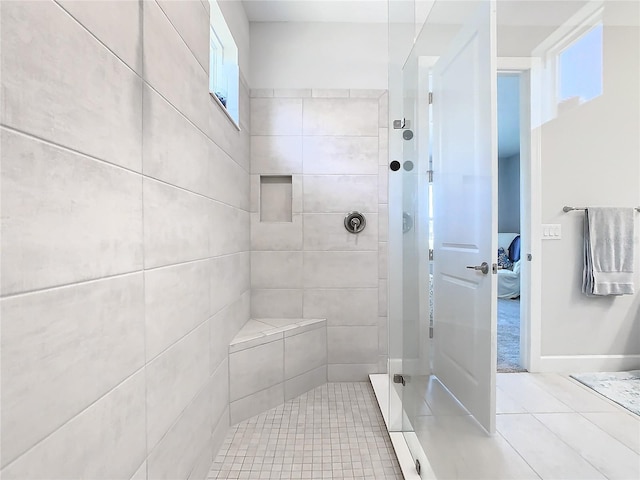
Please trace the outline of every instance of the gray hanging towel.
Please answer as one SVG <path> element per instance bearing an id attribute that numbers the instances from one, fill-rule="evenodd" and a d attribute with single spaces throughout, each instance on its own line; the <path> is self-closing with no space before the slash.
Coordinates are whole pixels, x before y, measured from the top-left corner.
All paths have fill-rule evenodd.
<path id="1" fill-rule="evenodd" d="M 585 213 L 584 232 L 584 263 L 582 292 L 589 296 L 600 296 L 634 294 L 634 221 L 634 208 L 587 208 Z"/>

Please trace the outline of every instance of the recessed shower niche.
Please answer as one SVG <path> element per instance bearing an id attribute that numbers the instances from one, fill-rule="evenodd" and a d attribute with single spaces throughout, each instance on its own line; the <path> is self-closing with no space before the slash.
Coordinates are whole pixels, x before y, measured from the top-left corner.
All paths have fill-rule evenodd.
<path id="1" fill-rule="evenodd" d="M 260 176 L 260 222 L 292 222 L 292 176 Z"/>

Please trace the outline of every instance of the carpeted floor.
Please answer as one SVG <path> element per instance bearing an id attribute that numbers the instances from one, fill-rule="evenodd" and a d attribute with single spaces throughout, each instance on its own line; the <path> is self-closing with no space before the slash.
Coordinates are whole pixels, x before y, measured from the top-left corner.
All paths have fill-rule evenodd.
<path id="1" fill-rule="evenodd" d="M 640 416 L 640 370 L 633 370 L 626 372 L 601 372 L 595 373 L 573 374 L 570 376 L 609 399 L 617 403 L 632 412 Z"/>
<path id="2" fill-rule="evenodd" d="M 520 364 L 520 299 L 511 300 L 498 298 L 497 358 L 497 372 L 520 372 L 525 371 Z"/>

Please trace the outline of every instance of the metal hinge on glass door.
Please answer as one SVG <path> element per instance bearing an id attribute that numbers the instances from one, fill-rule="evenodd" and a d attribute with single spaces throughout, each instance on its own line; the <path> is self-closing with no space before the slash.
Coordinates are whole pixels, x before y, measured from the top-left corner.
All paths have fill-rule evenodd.
<path id="1" fill-rule="evenodd" d="M 429 92 L 428 97 L 428 102 L 429 104 L 433 104 L 433 92 Z"/>
<path id="2" fill-rule="evenodd" d="M 428 177 L 428 181 L 429 183 L 433 183 L 434 171 L 432 170 L 428 170 L 427 173 Z"/>

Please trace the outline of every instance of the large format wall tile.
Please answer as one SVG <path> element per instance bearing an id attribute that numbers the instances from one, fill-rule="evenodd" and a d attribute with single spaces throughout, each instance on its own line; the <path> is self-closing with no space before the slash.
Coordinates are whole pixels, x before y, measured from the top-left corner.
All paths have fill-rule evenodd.
<path id="1" fill-rule="evenodd" d="M 304 100 L 303 135 L 367 136 L 378 137 L 378 99 L 330 99 L 313 98 Z"/>
<path id="2" fill-rule="evenodd" d="M 1 3 L 2 82 L 3 102 L 1 119 L 3 124 L 89 155 L 139 171 L 141 166 L 142 81 L 135 73 L 102 45 L 96 39 L 54 2 L 15 2 Z"/>
<path id="3" fill-rule="evenodd" d="M 327 368 L 327 376 L 329 382 L 341 382 L 368 381 L 370 374 L 376 373 L 380 370 L 377 361 L 376 363 L 360 364 L 329 364 Z"/>
<path id="4" fill-rule="evenodd" d="M 138 270 L 142 267 L 142 224 L 141 179 L 137 175 L 117 167 L 82 156 L 3 129 L 1 138 L 2 144 L 1 180 L 2 212 L 2 293 L 7 294 L 39 289 Z"/>
<path id="5" fill-rule="evenodd" d="M 145 85 L 144 90 L 144 127 L 143 170 L 145 174 L 171 184 L 205 195 L 209 195 L 209 169 L 213 167 L 209 157 L 211 147 L 209 138 L 193 126 L 185 117 L 149 86 Z"/>
<path id="6" fill-rule="evenodd" d="M 292 222 L 261 222 L 259 213 L 251 213 L 251 250 L 293 251 L 301 250 L 303 245 L 303 216 L 300 214 L 292 214 Z"/>
<path id="7" fill-rule="evenodd" d="M 251 254 L 251 284 L 252 288 L 275 288 L 279 289 L 298 288 L 302 286 L 303 272 L 303 256 L 302 252 L 297 252 L 253 251 Z"/>
<path id="8" fill-rule="evenodd" d="M 209 256 L 216 256 L 242 252 L 248 252 L 250 249 L 250 213 L 246 211 L 218 202 L 212 201 L 210 204 L 209 220 L 210 224 L 209 241 Z"/>
<path id="9" fill-rule="evenodd" d="M 378 359 L 378 328 L 375 326 L 343 326 L 327 327 L 328 345 L 328 361 L 332 364 L 354 364 L 377 363 Z M 357 343 L 353 339 L 358 339 Z"/>
<path id="10" fill-rule="evenodd" d="M 211 149 L 209 154 L 210 162 L 214 163 L 210 169 L 209 174 L 209 197 L 222 202 L 242 209 L 248 211 L 250 206 L 249 199 L 250 189 L 249 178 L 249 174 L 225 152 L 212 142 L 210 145 Z"/>
<path id="11" fill-rule="evenodd" d="M 3 464 L 12 459 L 77 414 L 144 364 L 143 280 L 141 273 L 4 299 L 1 303 L 2 324 L 1 337 L 2 444 Z"/>
<path id="12" fill-rule="evenodd" d="M 281 383 L 269 388 L 235 401 L 232 401 L 230 405 L 230 421 L 231 425 L 237 424 L 241 421 L 277 406 L 284 402 L 284 384 Z"/>
<path id="13" fill-rule="evenodd" d="M 374 287 L 378 286 L 377 271 L 377 252 L 304 252 L 304 288 L 327 288 L 350 287 Z"/>
<path id="14" fill-rule="evenodd" d="M 167 480 L 186 479 L 198 460 L 198 456 L 205 446 L 210 442 L 213 428 L 211 403 L 213 386 L 209 381 L 206 386 L 199 392 L 197 396 L 185 409 L 180 417 L 158 444 L 150 453 L 147 461 L 148 465 L 148 479 Z"/>
<path id="15" fill-rule="evenodd" d="M 109 48 L 117 56 L 138 74 L 142 75 L 142 35 L 141 22 L 142 6 L 140 0 L 126 0 L 91 2 L 72 0 L 57 0 L 59 4 L 66 10 L 79 22 Z"/>
<path id="16" fill-rule="evenodd" d="M 231 341 L 246 322 L 250 315 L 250 294 L 247 290 L 240 298 L 221 310 L 209 320 L 210 330 L 210 373 L 213 374 L 228 356 L 229 344 Z"/>
<path id="17" fill-rule="evenodd" d="M 218 423 L 227 410 L 229 405 L 229 368 L 228 355 L 224 359 L 211 376 L 212 386 L 213 384 L 212 405 L 212 417 L 214 425 Z"/>
<path id="18" fill-rule="evenodd" d="M 215 314 L 221 309 L 235 301 L 246 291 L 250 289 L 250 272 L 251 258 L 249 252 L 236 253 L 238 254 L 226 255 L 209 260 L 211 272 L 211 312 Z"/>
<path id="19" fill-rule="evenodd" d="M 287 380 L 320 367 L 327 364 L 327 330 L 324 325 L 320 328 L 317 328 L 306 332 L 284 338 L 284 378 Z"/>
<path id="20" fill-rule="evenodd" d="M 148 268 L 207 258 L 209 254 L 209 226 L 206 220 L 208 216 L 211 201 L 199 196 L 180 189 L 145 178 L 144 182 L 144 226 L 145 248 L 145 266 Z"/>
<path id="21" fill-rule="evenodd" d="M 144 373 L 140 372 L 128 379 L 8 466 L 2 470 L 2 478 L 6 480 L 39 479 L 74 479 L 83 478 L 101 480 L 129 478 L 134 474 L 146 456 L 144 395 L 145 391 Z"/>
<path id="22" fill-rule="evenodd" d="M 209 111 L 203 106 L 209 104 L 208 74 L 198 62 L 159 6 L 154 2 L 143 2 L 144 30 L 144 79 L 201 130 L 207 133 L 209 126 Z"/>
<path id="23" fill-rule="evenodd" d="M 230 400 L 234 401 L 256 392 L 273 386 L 284 381 L 284 355 L 283 340 L 279 339 L 269 343 L 229 354 Z"/>
<path id="24" fill-rule="evenodd" d="M 304 293 L 304 318 L 326 318 L 328 326 L 351 325 L 376 325 L 378 318 L 378 288 L 341 288 L 337 289 L 306 289 Z"/>
<path id="25" fill-rule="evenodd" d="M 378 247 L 378 214 L 365 214 L 366 225 L 364 230 L 357 234 L 350 233 L 344 226 L 345 213 L 319 214 L 304 214 L 304 250 L 309 251 L 375 251 Z"/>
<path id="26" fill-rule="evenodd" d="M 300 135 L 302 132 L 302 124 L 303 104 L 301 99 L 261 98 L 254 98 L 251 103 L 252 135 Z"/>
<path id="27" fill-rule="evenodd" d="M 312 389 L 322 385 L 327 382 L 327 365 L 324 365 L 315 369 L 285 381 L 284 388 L 285 402 L 305 393 Z"/>
<path id="28" fill-rule="evenodd" d="M 303 318 L 303 289 L 261 289 L 253 288 L 251 291 L 251 318 Z M 325 318 L 321 316 L 317 317 L 308 317 L 311 318 Z"/>
<path id="29" fill-rule="evenodd" d="M 209 325 L 205 323 L 185 337 L 146 366 L 147 390 L 147 439 L 148 447 L 152 449 L 210 378 L 209 371 Z"/>
<path id="30" fill-rule="evenodd" d="M 149 361 L 209 318 L 211 310 L 210 299 L 210 273 L 209 264 L 206 260 L 151 270 L 145 272 L 145 306 L 146 357 Z"/>
<path id="31" fill-rule="evenodd" d="M 304 197 L 304 213 L 346 213 L 353 210 L 357 210 L 366 213 L 377 212 L 378 198 L 378 177 L 374 175 L 305 175 L 303 179 Z"/>
<path id="32" fill-rule="evenodd" d="M 302 173 L 303 168 L 302 159 L 302 137 L 298 136 L 251 136 L 251 173 L 256 174 L 289 175 Z"/>
<path id="33" fill-rule="evenodd" d="M 178 2 L 167 0 L 159 0 L 158 4 L 189 48 L 204 70 L 208 73 L 209 63 L 209 41 L 210 23 L 208 14 L 203 14 L 205 8 L 200 0 L 182 0 Z"/>
<path id="34" fill-rule="evenodd" d="M 322 136 L 318 137 L 306 136 L 303 142 L 303 174 L 341 174 L 345 175 L 366 174 L 376 175 L 378 171 L 378 136 L 364 137 Z"/>

